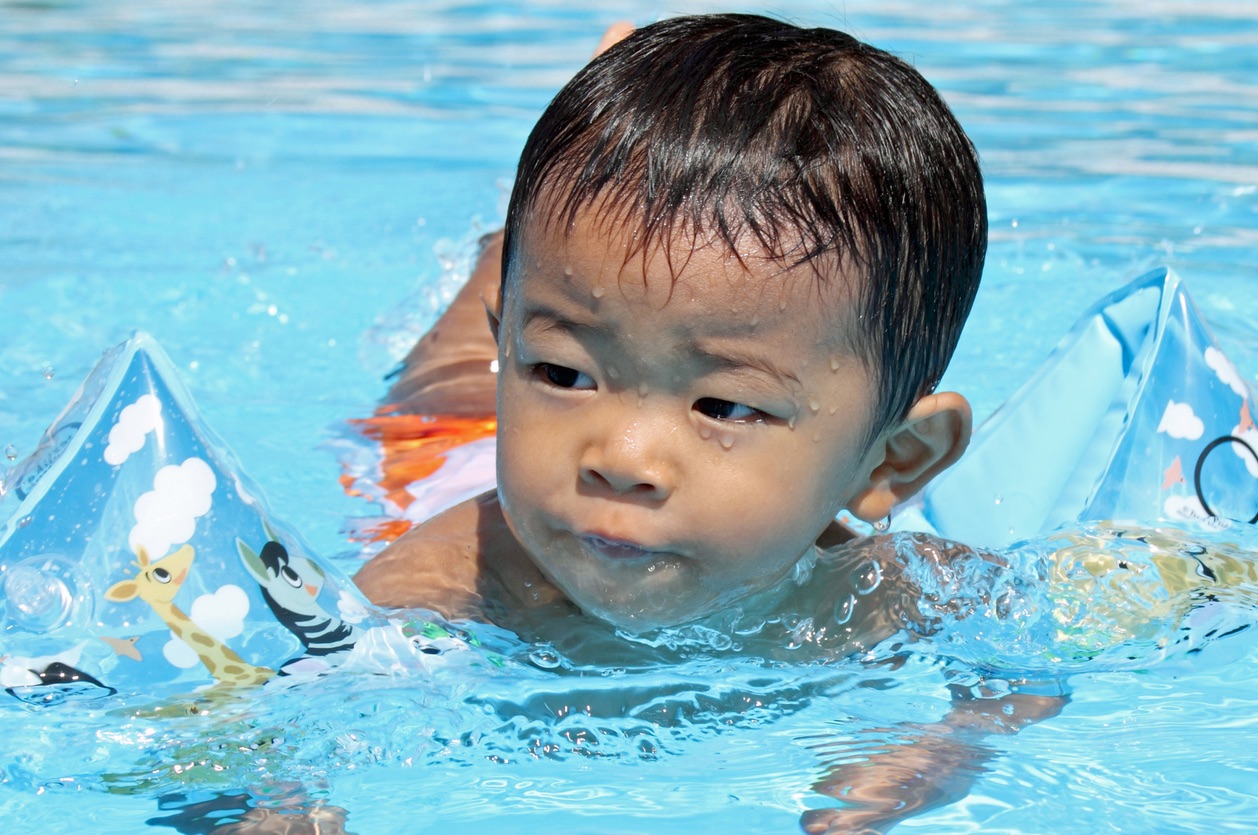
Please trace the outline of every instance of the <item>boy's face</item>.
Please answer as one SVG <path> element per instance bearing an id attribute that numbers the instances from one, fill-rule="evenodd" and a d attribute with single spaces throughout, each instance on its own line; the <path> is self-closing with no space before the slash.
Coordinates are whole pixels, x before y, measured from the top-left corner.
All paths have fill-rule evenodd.
<path id="1" fill-rule="evenodd" d="M 499 494 L 506 521 L 533 561 L 582 610 L 622 627 L 640 630 L 692 621 L 780 583 L 809 551 L 822 530 L 866 483 L 879 459 L 867 441 L 875 395 L 872 378 L 852 351 L 857 321 L 843 280 L 819 288 L 811 266 L 789 269 L 750 252 L 740 262 L 723 243 L 673 246 L 673 266 L 658 248 L 626 259 L 628 239 L 606 231 L 586 212 L 566 234 L 530 224 L 519 234 L 499 324 Z"/>

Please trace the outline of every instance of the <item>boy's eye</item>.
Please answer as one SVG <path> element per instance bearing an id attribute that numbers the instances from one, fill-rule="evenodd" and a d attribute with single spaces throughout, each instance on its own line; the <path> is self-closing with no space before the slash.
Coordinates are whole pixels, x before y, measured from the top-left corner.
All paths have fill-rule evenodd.
<path id="1" fill-rule="evenodd" d="M 742 404 L 715 398 L 701 398 L 695 403 L 693 408 L 700 413 L 715 420 L 742 422 L 757 422 L 764 419 L 764 413 L 759 410 Z"/>
<path id="2" fill-rule="evenodd" d="M 594 389 L 594 382 L 590 376 L 574 369 L 549 363 L 541 363 L 536 366 L 537 373 L 547 382 L 559 388 L 572 389 Z"/>

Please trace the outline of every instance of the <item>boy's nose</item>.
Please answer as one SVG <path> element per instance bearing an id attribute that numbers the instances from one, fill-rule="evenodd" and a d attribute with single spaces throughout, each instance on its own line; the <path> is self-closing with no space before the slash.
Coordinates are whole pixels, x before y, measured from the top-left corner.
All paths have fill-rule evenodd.
<path id="1" fill-rule="evenodd" d="M 644 427 L 636 423 L 619 433 L 609 436 L 600 444 L 593 444 L 587 448 L 580 463 L 580 479 L 587 485 L 619 494 L 653 500 L 666 498 L 673 489 L 670 468 L 654 446 L 646 443 Z"/>

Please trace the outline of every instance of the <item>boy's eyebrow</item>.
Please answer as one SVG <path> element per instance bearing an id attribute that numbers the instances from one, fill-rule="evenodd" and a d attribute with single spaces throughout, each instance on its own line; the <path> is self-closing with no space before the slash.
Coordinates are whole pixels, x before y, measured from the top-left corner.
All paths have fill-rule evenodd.
<path id="1" fill-rule="evenodd" d="M 730 345 L 710 348 L 695 344 L 694 350 L 704 363 L 715 370 L 737 370 L 745 368 L 755 369 L 775 378 L 789 382 L 797 386 L 802 385 L 797 375 L 775 364 L 768 357 L 738 350 Z"/>
<path id="2" fill-rule="evenodd" d="M 603 334 L 611 333 L 611 329 L 603 325 L 576 321 L 552 307 L 543 303 L 529 303 L 525 310 L 523 317 L 523 328 L 538 326 L 548 330 L 552 329 L 578 333 Z"/>
<path id="3" fill-rule="evenodd" d="M 731 345 L 706 345 L 703 341 L 691 340 L 689 346 L 704 366 L 712 370 L 728 370 L 733 371 L 749 368 L 796 386 L 802 385 L 796 374 L 779 366 L 768 357 L 741 350 Z M 560 330 L 568 333 L 601 336 L 611 335 L 615 329 L 602 324 L 576 321 L 547 304 L 534 301 L 525 308 L 522 328 L 539 327 L 548 330 Z"/>

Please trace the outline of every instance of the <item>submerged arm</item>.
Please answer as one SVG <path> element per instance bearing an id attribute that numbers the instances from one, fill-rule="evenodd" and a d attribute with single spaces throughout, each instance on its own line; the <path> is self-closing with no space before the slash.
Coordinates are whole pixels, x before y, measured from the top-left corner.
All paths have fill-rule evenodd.
<path id="1" fill-rule="evenodd" d="M 813 789 L 840 802 L 836 807 L 807 811 L 800 822 L 808 833 L 885 833 L 906 819 L 964 798 L 1002 751 L 992 736 L 1011 735 L 1034 723 L 1057 715 L 1070 699 L 1058 682 L 1046 688 L 1044 682 L 998 681 L 989 676 L 982 687 L 950 685 L 951 705 L 941 720 L 928 723 L 905 722 L 861 733 L 859 743 L 837 739 L 817 745 L 826 770 Z M 843 565 L 861 559 L 878 561 L 883 579 L 879 587 L 865 597 L 870 620 L 860 628 L 876 640 L 882 640 L 907 623 L 915 623 L 918 634 L 929 635 L 939 629 L 939 618 L 964 618 L 987 607 L 1006 564 L 999 554 L 977 551 L 960 544 L 921 534 L 896 534 L 860 540 L 834 554 L 853 554 Z"/>
<path id="2" fill-rule="evenodd" d="M 1019 692 L 1015 684 L 1008 694 L 995 698 L 975 698 L 967 688 L 952 686 L 952 708 L 941 721 L 926 724 L 904 723 L 885 730 L 884 743 L 872 751 L 829 750 L 832 764 L 826 776 L 813 787 L 819 793 L 842 801 L 843 806 L 809 811 L 800 820 L 807 833 L 883 833 L 908 818 L 964 798 L 976 781 L 987 771 L 986 765 L 1000 754 L 999 749 L 985 740 L 989 735 L 1011 735 L 1036 722 L 1057 715 L 1069 700 L 1065 695 L 1046 696 Z"/>

